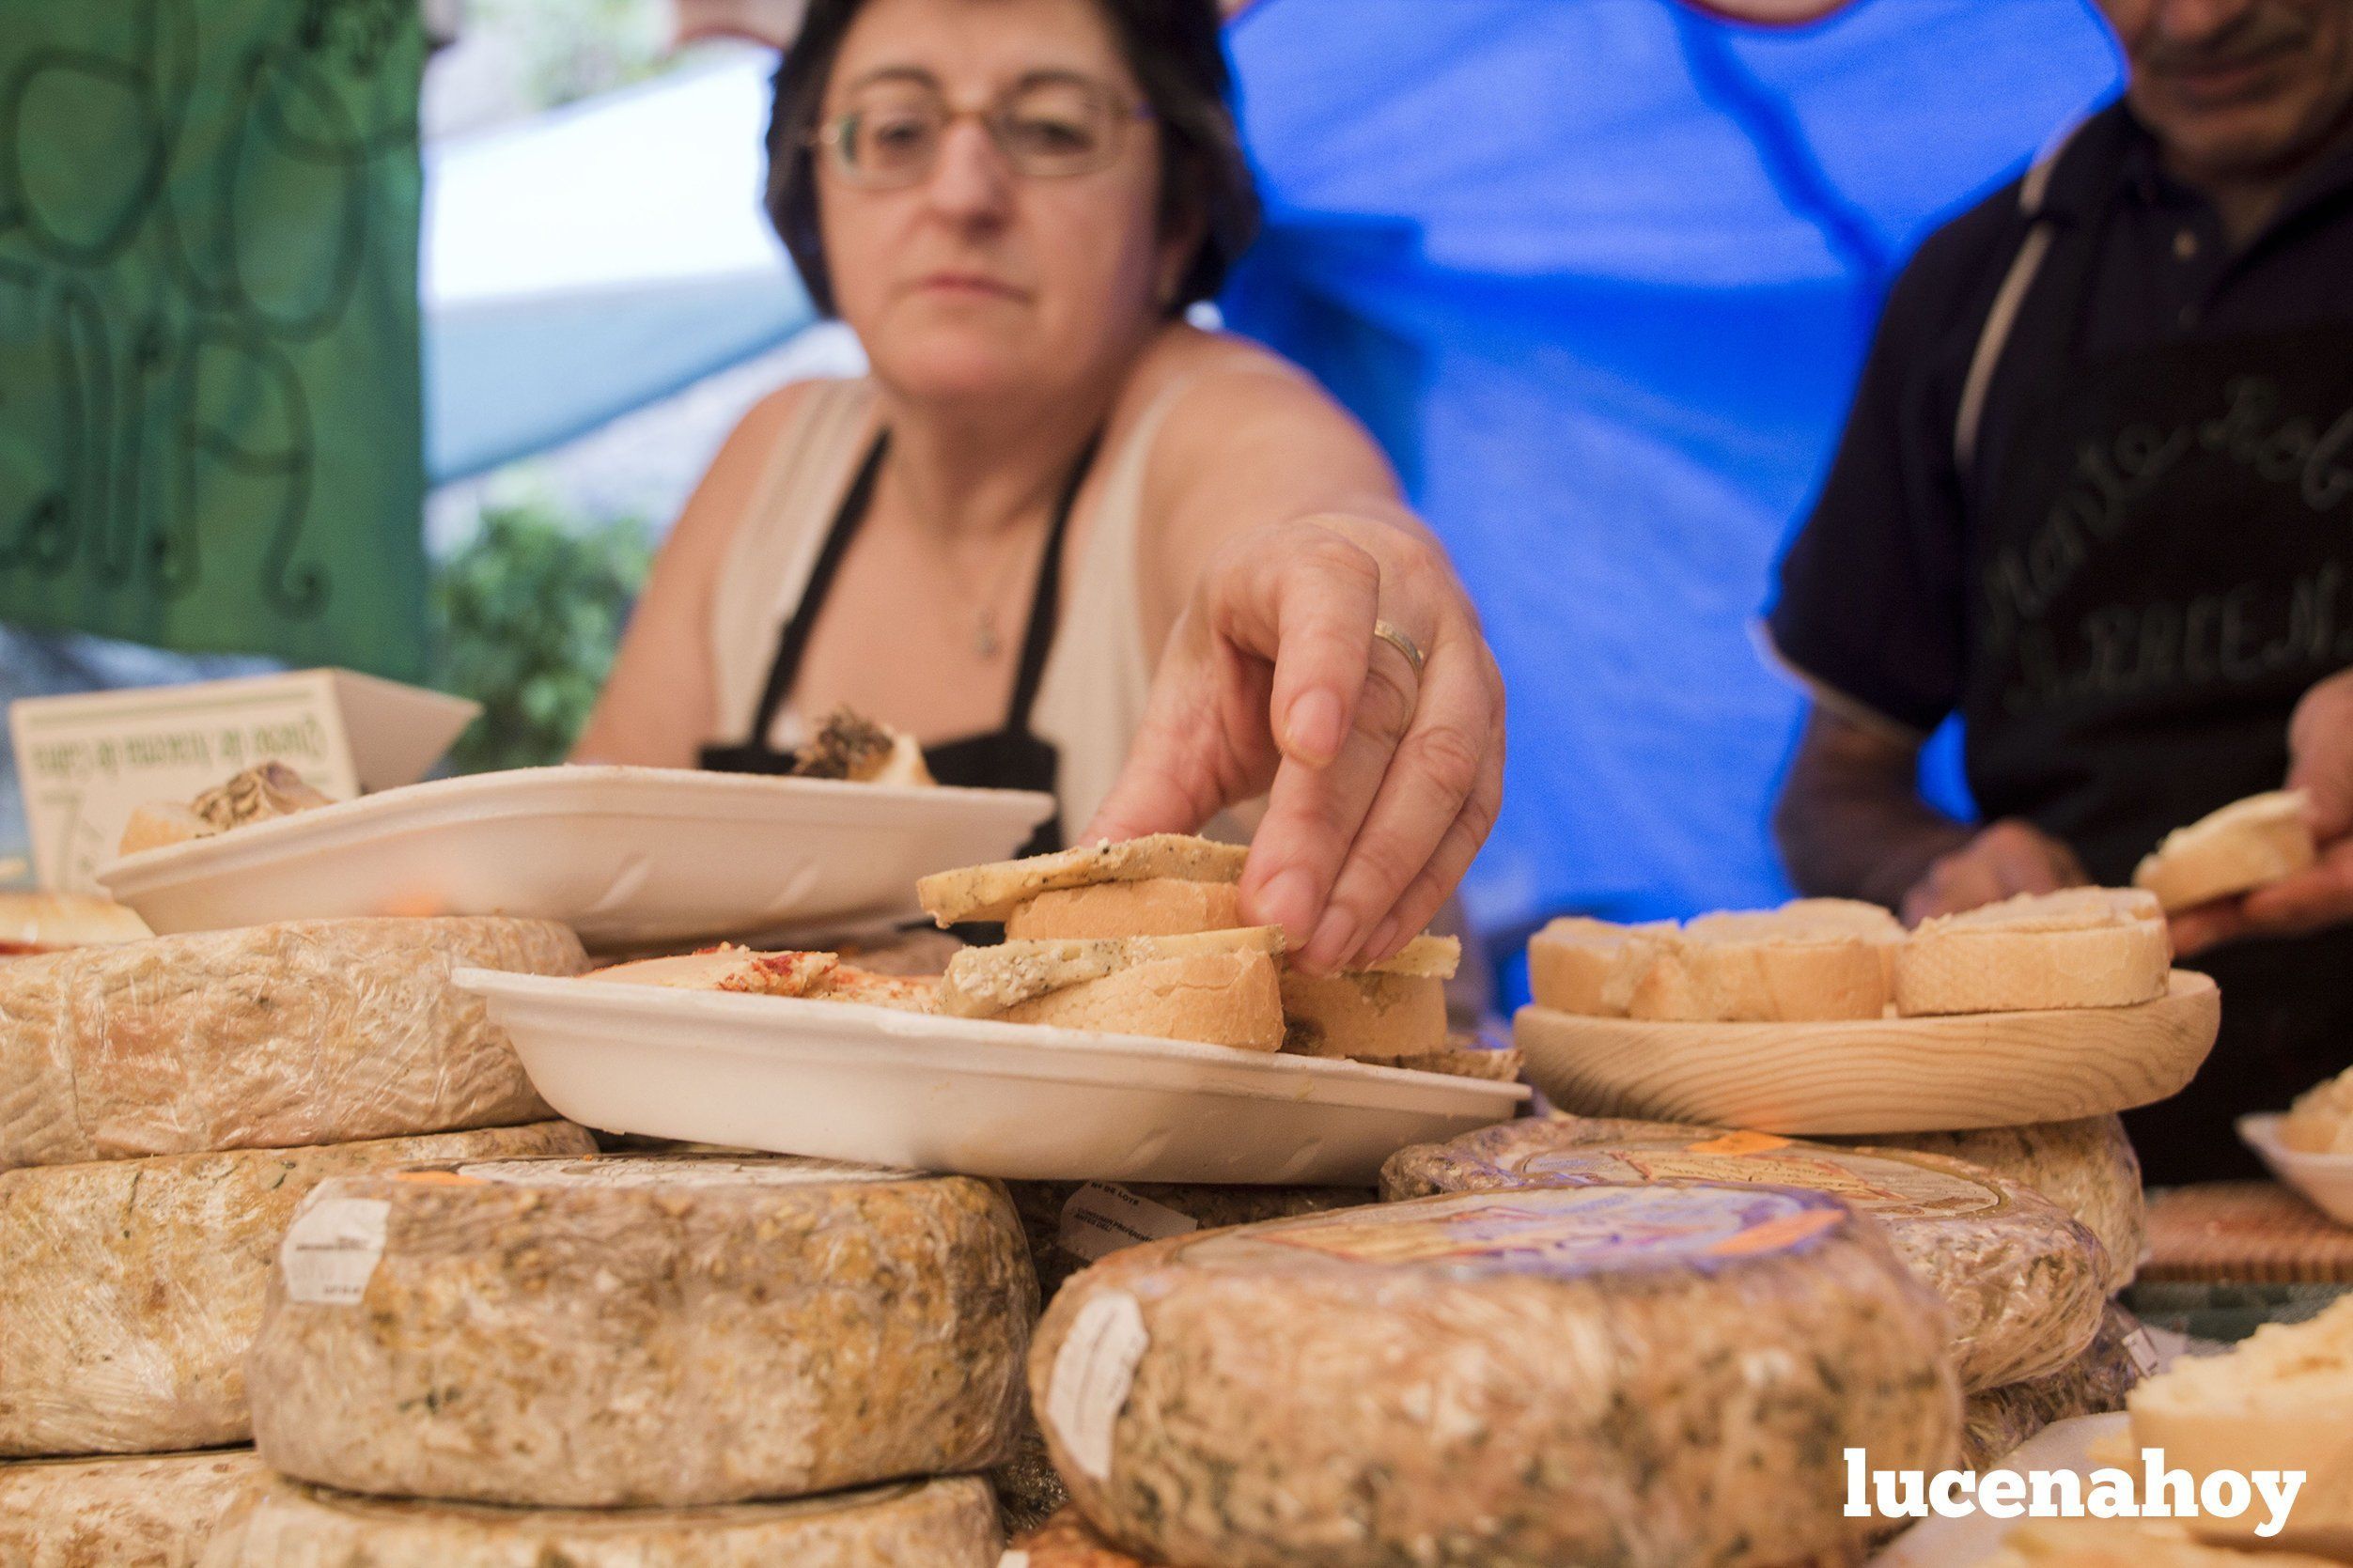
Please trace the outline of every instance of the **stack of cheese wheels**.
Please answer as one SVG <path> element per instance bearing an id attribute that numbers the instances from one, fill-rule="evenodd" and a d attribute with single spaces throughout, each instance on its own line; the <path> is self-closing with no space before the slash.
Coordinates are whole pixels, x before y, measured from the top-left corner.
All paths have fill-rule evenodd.
<path id="1" fill-rule="evenodd" d="M 1018 1217 L 996 1183 L 779 1157 L 632 1155 L 470 1161 L 324 1183 L 311 1192 L 286 1233 L 250 1364 L 256 1436 L 262 1456 L 284 1479 L 219 1557 L 221 1568 L 502 1568 L 809 1563 L 849 1568 L 990 1568 L 1002 1540 L 983 1470 L 1008 1458 L 1018 1433 L 1036 1287 Z"/>
<path id="2" fill-rule="evenodd" d="M 257 1488 L 263 1471 L 249 1452 L 215 1452 L 251 1438 L 246 1361 L 278 1242 L 300 1202 L 322 1181 L 425 1162 L 582 1153 L 594 1146 L 584 1130 L 553 1120 L 479 1002 L 448 982 L 462 965 L 571 975 L 585 965 L 578 941 L 561 925 L 504 919 L 310 921 L 80 949 L 0 962 L 0 1560 L 186 1566 L 218 1516 Z"/>
<path id="3" fill-rule="evenodd" d="M 1263 1187 L 1014 1181 L 1007 1185 L 1024 1230 L 1044 1300 L 1049 1300 L 1069 1276 L 1114 1251 L 1147 1242 L 1235 1225 L 1371 1204 L 1379 1197 L 1373 1188 Z M 1008 1535 L 1031 1530 L 1066 1503 L 1068 1496 L 1051 1460 L 1044 1438 L 1034 1419 L 1025 1421 L 1018 1452 L 990 1474 Z"/>
<path id="4" fill-rule="evenodd" d="M 2137 1325 L 2109 1299 L 2130 1276 L 2111 1260 L 2099 1232 L 2019 1179 L 1943 1154 L 1894 1147 L 1840 1146 L 1717 1128 L 1558 1115 L 1492 1126 L 1449 1141 L 1401 1150 L 1383 1169 L 1383 1197 L 1399 1202 L 1441 1193 L 1693 1181 L 1737 1182 L 1824 1191 L 1870 1215 L 1885 1228 L 1898 1256 L 1944 1302 L 1948 1349 L 1969 1403 L 1965 1457 L 1977 1464 L 2001 1456 L 2053 1419 L 2118 1408 L 2135 1375 L 2127 1337 Z M 2138 1219 L 2119 1216 L 2112 1199 L 2095 1207 L 2108 1234 L 2138 1240 Z"/>
<path id="5" fill-rule="evenodd" d="M 1029 1359 L 1032 1398 L 1075 1506 L 1110 1545 L 1145 1561 L 1243 1568 L 1386 1568 L 1401 1562 L 1784 1564 L 1854 1556 L 1877 1522 L 1843 1516 L 1842 1450 L 1862 1447 L 1874 1466 L 1940 1468 L 1956 1454 L 1961 1408 L 1937 1300 L 1898 1261 L 1877 1223 L 1822 1193 L 1709 1183 L 1457 1194 L 1207 1232 L 1117 1251 L 1067 1282 L 1046 1312 Z"/>
<path id="6" fill-rule="evenodd" d="M 1517 1053 L 1463 1048 L 1450 1039 L 1445 985 L 1460 963 L 1459 940 L 1423 935 L 1366 969 L 1314 976 L 1286 964 L 1279 930 L 1243 925 L 1239 883 L 1246 857 L 1243 847 L 1184 835 L 1157 835 L 939 874 L 917 885 L 924 907 L 942 924 L 1002 922 L 1005 942 L 959 954 L 951 963 L 940 995 L 940 1010 L 955 1015 L 1192 1040 L 1246 1049 L 1349 1058 L 1384 1066 L 1505 1079 L 1517 1072 Z"/>

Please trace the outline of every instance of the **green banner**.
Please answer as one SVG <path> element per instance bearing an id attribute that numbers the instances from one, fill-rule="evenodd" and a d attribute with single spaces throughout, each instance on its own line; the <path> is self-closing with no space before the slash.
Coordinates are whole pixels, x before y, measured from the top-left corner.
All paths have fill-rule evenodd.
<path id="1" fill-rule="evenodd" d="M 416 113 L 426 45 L 414 0 L 0 0 L 0 620 L 30 628 L 81 629 L 182 650 L 248 652 L 413 679 L 425 666 L 424 480 L 416 272 L 421 190 Z"/>

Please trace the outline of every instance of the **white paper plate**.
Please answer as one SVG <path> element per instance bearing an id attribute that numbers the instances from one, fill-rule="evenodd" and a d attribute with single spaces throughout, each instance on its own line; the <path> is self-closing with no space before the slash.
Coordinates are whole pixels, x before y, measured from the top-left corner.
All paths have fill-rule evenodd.
<path id="1" fill-rule="evenodd" d="M 2236 1124 L 2241 1140 L 2253 1149 L 2278 1178 L 2340 1224 L 2353 1226 L 2353 1154 L 2314 1154 L 2294 1149 L 2281 1141 L 2280 1129 L 2284 1118 L 2277 1113 L 2244 1115 Z"/>
<path id="2" fill-rule="evenodd" d="M 1371 1186 L 1384 1158 L 1410 1143 L 1444 1140 L 1511 1117 L 1530 1092 L 1520 1085 L 1124 1035 L 919 1015 L 867 1006 L 461 970 L 455 983 L 488 999 L 491 1015 L 511 1036 L 537 1089 L 565 1117 L 604 1130 L 872 1163 L 1016 1179 Z"/>
<path id="3" fill-rule="evenodd" d="M 913 882 L 928 873 L 1010 857 L 1054 807 L 1051 796 L 1028 792 L 869 785 L 824 781 L 600 766 L 522 769 L 427 783 L 242 827 L 221 835 L 120 858 L 98 871 L 99 881 L 163 935 L 294 919 L 397 915 L 503 914 L 567 923 L 593 948 L 629 947 L 754 933 L 836 929 L 917 916 Z"/>

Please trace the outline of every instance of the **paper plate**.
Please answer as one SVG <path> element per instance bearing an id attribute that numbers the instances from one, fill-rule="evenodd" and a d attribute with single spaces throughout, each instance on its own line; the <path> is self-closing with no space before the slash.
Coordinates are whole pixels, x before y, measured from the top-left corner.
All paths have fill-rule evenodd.
<path id="1" fill-rule="evenodd" d="M 2338 1223 L 2353 1227 L 2353 1154 L 2317 1154 L 2297 1150 L 2281 1141 L 2282 1114 L 2269 1113 L 2241 1116 L 2236 1125 L 2242 1141 L 2254 1150 L 2276 1177 Z"/>
<path id="2" fill-rule="evenodd" d="M 933 872 L 1010 857 L 1055 807 L 1051 796 L 1028 792 L 870 785 L 826 781 L 602 766 L 530 768 L 426 783 L 249 825 L 216 836 L 120 858 L 98 871 L 99 881 L 163 935 L 307 918 L 500 914 L 562 921 L 593 948 L 609 950 L 750 934 L 847 928 L 917 917 L 914 880 Z"/>
<path id="3" fill-rule="evenodd" d="M 2213 1047 L 2220 1021 L 2220 990 L 2202 973 L 2174 970 L 2166 996 L 2133 1006 L 1806 1022 L 1684 1023 L 1574 1015 L 1531 1005 L 1516 1016 L 1515 1037 L 1526 1059 L 1526 1078 L 1557 1107 L 1581 1114 L 1680 1122 L 1791 1135 L 1863 1135 L 2003 1126 L 2108 1114 L 2169 1097 L 2189 1083 Z"/>
<path id="4" fill-rule="evenodd" d="M 455 984 L 484 996 L 542 1096 L 565 1117 L 598 1129 L 862 1162 L 1014 1179 L 1372 1186 L 1384 1158 L 1408 1144 L 1443 1140 L 1513 1116 L 1530 1092 L 1521 1086 L 1313 1058 L 1056 1028 L 919 1015 L 869 1006 L 461 970 Z"/>

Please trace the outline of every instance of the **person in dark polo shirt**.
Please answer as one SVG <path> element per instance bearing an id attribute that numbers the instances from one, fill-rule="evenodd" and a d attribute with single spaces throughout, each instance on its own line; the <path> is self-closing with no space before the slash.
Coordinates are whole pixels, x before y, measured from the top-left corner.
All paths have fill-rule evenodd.
<path id="1" fill-rule="evenodd" d="M 2293 881 L 2175 917 L 2176 951 L 2223 986 L 2223 1037 L 2186 1094 L 2127 1118 L 2153 1183 L 2253 1172 L 2231 1124 L 2353 1063 L 2353 0 L 2099 0 L 2130 62 L 2126 95 L 2071 132 L 2017 183 L 1931 236 L 1893 288 L 1825 491 L 1784 559 L 1767 627 L 1774 649 L 1815 697 L 1774 815 L 1792 878 L 1806 892 L 1872 898 L 1917 919 L 2082 881 L 2120 886 L 2164 833 L 2234 800 L 2287 784 L 2308 789 L 2324 859 Z M 1916 763 L 1924 737 L 1956 714 L 1978 823 L 1955 822 L 1919 798 Z"/>

